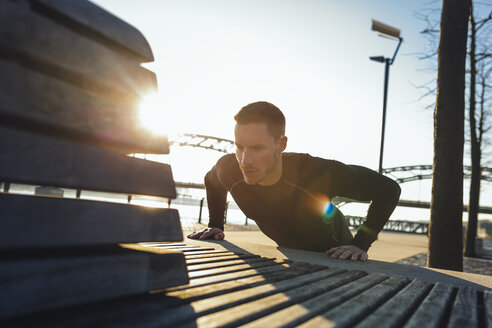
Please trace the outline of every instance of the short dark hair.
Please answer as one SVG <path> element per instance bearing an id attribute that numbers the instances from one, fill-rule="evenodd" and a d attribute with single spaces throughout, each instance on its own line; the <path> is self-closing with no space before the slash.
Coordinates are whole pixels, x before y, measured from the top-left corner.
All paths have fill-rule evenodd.
<path id="1" fill-rule="evenodd" d="M 237 124 L 266 123 L 270 135 L 276 139 L 279 139 L 285 135 L 285 117 L 278 107 L 266 101 L 259 101 L 247 105 L 240 109 L 238 113 L 234 117 Z"/>

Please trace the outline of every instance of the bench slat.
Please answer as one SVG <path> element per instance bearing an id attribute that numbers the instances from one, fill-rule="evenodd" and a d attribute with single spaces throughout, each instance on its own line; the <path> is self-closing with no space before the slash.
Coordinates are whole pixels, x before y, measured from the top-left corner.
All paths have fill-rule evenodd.
<path id="1" fill-rule="evenodd" d="M 395 276 L 387 279 L 367 290 L 350 300 L 326 312 L 307 321 L 299 326 L 299 328 L 332 327 L 335 325 L 338 327 L 352 327 L 369 315 L 379 306 L 400 290 L 408 283 L 408 279 L 399 276 Z"/>
<path id="2" fill-rule="evenodd" d="M 136 58 L 141 62 L 149 62 L 154 60 L 150 46 L 144 36 L 134 27 L 96 5 L 88 1 L 70 0 L 33 0 L 34 8 L 56 21 L 80 33 L 104 43 L 106 46 L 120 50 L 123 53 Z"/>
<path id="3" fill-rule="evenodd" d="M 102 244 L 129 243 L 135 242 L 159 240 L 178 241 L 182 240 L 178 210 L 152 208 L 122 204 L 81 200 L 4 194 L 0 194 L 0 208 L 2 208 L 2 227 L 0 231 L 0 249 L 39 247 L 72 246 Z"/>
<path id="4" fill-rule="evenodd" d="M 186 257 L 186 261 L 188 265 L 193 264 L 201 264 L 227 261 L 239 259 L 254 258 L 259 258 L 259 256 L 258 255 L 250 254 L 242 254 L 238 255 L 231 255 L 217 256 L 213 256 L 209 258 L 207 257 L 191 258 L 187 256 Z M 223 254 L 219 254 L 217 255 L 221 255 Z"/>
<path id="5" fill-rule="evenodd" d="M 451 312 L 450 319 L 449 317 L 448 327 L 454 328 L 469 327 L 478 327 L 478 297 L 476 289 L 470 287 L 464 286 L 466 287 L 459 287 Z"/>
<path id="6" fill-rule="evenodd" d="M 244 325 L 245 328 L 260 327 L 273 327 L 296 326 L 321 313 L 340 304 L 379 283 L 388 277 L 383 274 L 371 274 L 355 281 L 307 300 L 303 302 L 293 305 Z"/>
<path id="7" fill-rule="evenodd" d="M 289 268 L 281 266 L 281 269 L 276 271 L 257 276 L 238 279 L 233 281 L 229 281 L 211 285 L 188 288 L 188 289 L 176 291 L 168 291 L 164 290 L 167 296 L 180 298 L 189 302 L 212 297 L 245 289 L 254 287 L 268 283 L 272 283 L 293 278 L 321 270 L 317 267 L 309 268 L 305 266 L 300 266 L 294 265 Z"/>
<path id="8" fill-rule="evenodd" d="M 378 327 L 401 326 L 409 315 L 411 315 L 414 310 L 420 303 L 432 286 L 429 282 L 417 279 L 415 279 L 398 293 L 380 307 L 358 325 L 358 327 Z M 394 310 L 398 308 L 398 312 Z"/>
<path id="9" fill-rule="evenodd" d="M 2 91 L 0 95 L 0 121 L 2 125 L 66 139 L 116 150 L 125 153 L 159 153 L 164 154 L 169 152 L 169 144 L 166 136 L 156 136 L 140 124 L 138 104 L 125 102 L 119 99 L 114 99 L 74 86 L 63 81 L 26 68 L 18 64 L 0 59 L 0 87 Z"/>
<path id="10" fill-rule="evenodd" d="M 276 260 L 268 259 L 264 258 L 255 262 L 248 263 L 229 266 L 216 268 L 198 270 L 198 271 L 189 272 L 190 279 L 194 279 L 211 276 L 241 271 L 263 267 L 265 267 L 285 263 L 283 260 Z"/>
<path id="11" fill-rule="evenodd" d="M 0 318 L 4 317 L 22 315 L 27 313 L 53 309 L 68 306 L 146 292 L 155 289 L 186 283 L 188 279 L 183 255 L 179 253 L 168 253 L 156 254 L 151 252 L 117 251 L 108 254 L 101 250 L 97 250 L 96 254 L 73 254 L 69 251 L 63 256 L 20 259 L 15 258 L 3 259 L 0 263 L 0 288 L 2 292 L 0 299 Z"/>
<path id="12" fill-rule="evenodd" d="M 428 326 L 429 327 L 438 327 L 442 321 L 453 294 L 453 286 L 437 282 L 429 294 L 420 305 L 406 324 L 404 328 L 420 328 Z"/>
<path id="13" fill-rule="evenodd" d="M 358 271 L 351 271 L 345 273 L 323 279 L 318 279 L 314 282 L 290 289 L 259 299 L 200 317 L 193 321 L 188 322 L 185 326 L 191 327 L 195 325 L 201 327 L 216 327 L 219 321 L 223 327 L 229 327 L 241 325 L 299 302 L 344 285 L 365 275 L 365 273 Z M 291 279 L 290 282 L 295 279 Z"/>
<path id="14" fill-rule="evenodd" d="M 258 276 L 272 273 L 273 272 L 294 266 L 290 264 L 280 264 L 282 265 L 264 267 L 256 269 L 247 270 L 236 272 L 213 276 L 201 278 L 194 279 L 190 279 L 189 284 L 172 288 L 172 290 L 183 290 L 187 289 L 191 287 L 195 287 L 215 284 L 230 281 L 236 280 L 244 278 Z"/>
<path id="15" fill-rule="evenodd" d="M 142 67 L 135 59 L 130 59 L 111 49 L 57 23 L 31 9 L 28 0 L 14 1 L 0 1 L 0 19 L 3 23 L 0 32 L 0 55 L 8 60 L 18 62 L 29 68 L 66 81 L 82 88 L 109 95 L 117 96 L 139 98 L 144 94 L 150 92 L 155 92 L 157 88 L 157 81 L 154 73 Z M 20 20 L 23 24 L 17 24 Z"/>
<path id="16" fill-rule="evenodd" d="M 486 324 L 486 327 L 492 327 L 492 292 L 490 291 L 485 291 L 483 295 L 484 299 L 483 305 L 484 307 L 483 312 L 484 310 L 484 320 Z"/>
<path id="17" fill-rule="evenodd" d="M 176 190 L 170 165 L 145 160 L 90 146 L 78 144 L 63 140 L 58 140 L 29 133 L 0 127 L 0 181 L 78 189 L 129 194 L 136 194 L 175 198 Z"/>
<path id="18" fill-rule="evenodd" d="M 199 271 L 204 270 L 221 268 L 226 267 L 239 265 L 244 264 L 249 264 L 257 262 L 267 261 L 271 261 L 269 259 L 263 258 L 247 258 L 245 259 L 241 259 L 229 261 L 215 263 L 211 263 L 195 265 L 189 265 L 188 268 L 188 272 L 190 273 L 193 271 Z"/>

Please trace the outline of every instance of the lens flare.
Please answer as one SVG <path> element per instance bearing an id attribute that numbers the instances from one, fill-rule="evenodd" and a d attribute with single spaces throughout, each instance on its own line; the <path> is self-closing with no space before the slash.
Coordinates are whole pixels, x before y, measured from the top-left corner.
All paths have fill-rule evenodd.
<path id="1" fill-rule="evenodd" d="M 318 193 L 308 198 L 306 204 L 309 209 L 311 213 L 321 218 L 324 223 L 331 223 L 336 213 L 336 208 L 333 204 L 328 196 L 324 194 Z"/>
<path id="2" fill-rule="evenodd" d="M 335 214 L 335 207 L 330 201 L 326 204 L 325 204 L 322 218 L 325 223 L 330 223 L 333 218 Z"/>

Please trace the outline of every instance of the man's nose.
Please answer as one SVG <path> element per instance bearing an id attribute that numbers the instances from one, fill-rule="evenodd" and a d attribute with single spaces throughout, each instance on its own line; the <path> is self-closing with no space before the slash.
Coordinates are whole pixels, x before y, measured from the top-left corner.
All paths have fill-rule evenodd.
<path id="1" fill-rule="evenodd" d="M 251 164 L 252 162 L 252 157 L 250 151 L 246 150 L 244 150 L 242 154 L 241 162 L 244 166 L 246 164 Z"/>

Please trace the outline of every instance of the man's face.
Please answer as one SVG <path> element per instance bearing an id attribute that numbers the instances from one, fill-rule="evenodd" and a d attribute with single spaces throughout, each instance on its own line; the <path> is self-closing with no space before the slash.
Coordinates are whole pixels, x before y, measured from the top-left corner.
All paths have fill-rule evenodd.
<path id="1" fill-rule="evenodd" d="M 236 157 L 243 175 L 244 179 L 247 184 L 258 184 L 267 185 L 276 183 L 280 177 L 282 168 L 281 163 L 281 154 L 285 147 L 286 138 L 284 137 L 277 141 L 269 133 L 266 123 L 252 123 L 248 124 L 236 124 L 235 132 Z"/>

